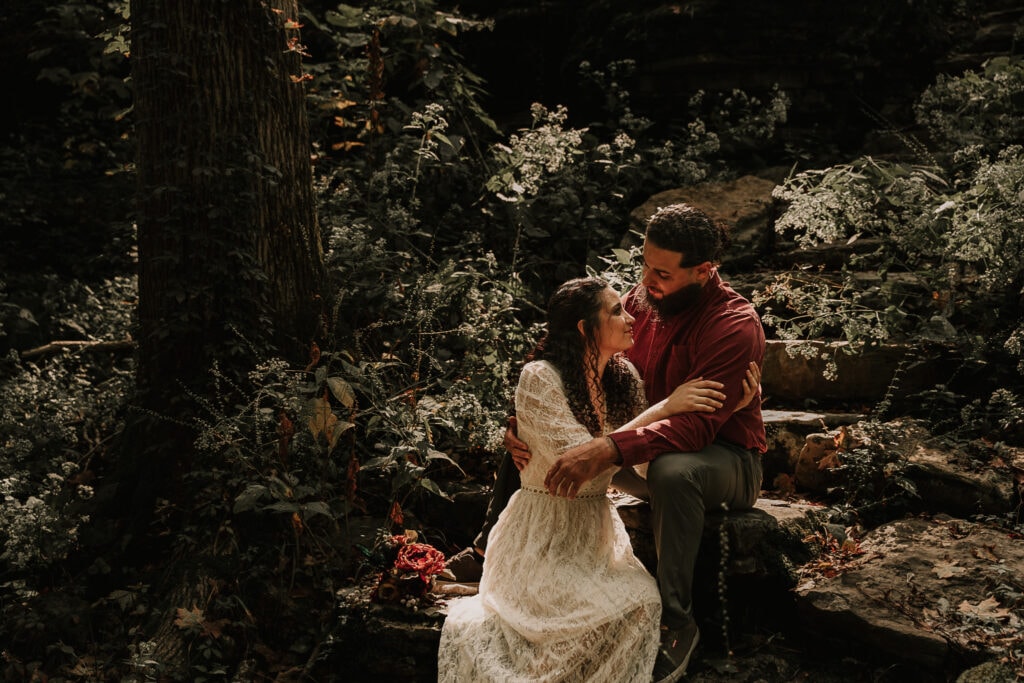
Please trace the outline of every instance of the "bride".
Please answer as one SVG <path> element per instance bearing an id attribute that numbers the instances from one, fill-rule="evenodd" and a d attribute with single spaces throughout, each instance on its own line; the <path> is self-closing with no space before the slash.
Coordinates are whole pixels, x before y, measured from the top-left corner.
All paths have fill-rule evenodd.
<path id="1" fill-rule="evenodd" d="M 599 278 L 579 278 L 562 284 L 549 301 L 547 332 L 522 370 L 515 396 L 518 436 L 530 446 L 533 456 L 521 473 L 522 487 L 512 497 L 489 536 L 487 558 L 477 595 L 454 599 L 444 624 L 439 647 L 438 680 L 442 682 L 491 681 L 595 682 L 650 681 L 658 647 L 661 601 L 656 582 L 633 553 L 627 533 L 606 493 L 615 467 L 583 485 L 573 498 L 550 495 L 544 485 L 545 474 L 561 453 L 599 435 L 639 427 L 680 412 L 717 409 L 725 397 L 720 383 L 697 379 L 679 386 L 668 398 L 646 409 L 642 384 L 636 369 L 619 353 L 631 347 L 633 317 L 624 310 L 617 294 Z M 748 403 L 758 383 L 748 376 L 747 391 L 739 406 Z"/>

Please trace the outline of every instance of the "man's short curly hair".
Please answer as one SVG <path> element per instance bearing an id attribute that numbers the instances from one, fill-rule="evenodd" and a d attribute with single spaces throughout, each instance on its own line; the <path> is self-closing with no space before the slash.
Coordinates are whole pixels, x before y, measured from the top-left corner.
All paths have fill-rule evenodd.
<path id="1" fill-rule="evenodd" d="M 645 236 L 648 241 L 660 248 L 682 253 L 681 267 L 691 267 L 707 261 L 718 263 L 723 251 L 730 243 L 727 227 L 724 223 L 714 221 L 700 209 L 683 203 L 661 207 L 648 220 Z"/>

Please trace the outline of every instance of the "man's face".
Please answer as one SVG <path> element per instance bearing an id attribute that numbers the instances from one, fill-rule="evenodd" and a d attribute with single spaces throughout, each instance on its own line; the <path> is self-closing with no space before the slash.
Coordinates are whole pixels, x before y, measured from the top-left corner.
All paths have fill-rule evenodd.
<path id="1" fill-rule="evenodd" d="M 712 267 L 710 262 L 706 261 L 695 266 L 685 267 L 680 265 L 683 261 L 683 253 L 662 248 L 646 240 L 643 249 L 644 266 L 641 282 L 645 290 L 645 300 L 661 315 L 674 313 L 694 303 L 707 280 Z"/>

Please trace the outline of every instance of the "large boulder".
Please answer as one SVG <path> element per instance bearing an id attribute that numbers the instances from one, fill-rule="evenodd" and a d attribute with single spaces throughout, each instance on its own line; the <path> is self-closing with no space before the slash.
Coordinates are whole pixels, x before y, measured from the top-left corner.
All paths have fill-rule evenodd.
<path id="1" fill-rule="evenodd" d="M 637 233 L 643 235 L 647 221 L 659 208 L 676 203 L 686 203 L 699 208 L 714 220 L 723 222 L 729 226 L 734 243 L 733 247 L 723 262 L 728 265 L 732 257 L 748 257 L 765 248 L 765 241 L 769 238 L 773 202 L 772 193 L 777 181 L 761 177 L 749 175 L 732 180 L 707 182 L 692 186 L 667 190 L 653 195 L 630 213 L 630 231 L 623 240 L 623 246 L 627 247 L 639 243 Z"/>
<path id="2" fill-rule="evenodd" d="M 860 540 L 831 545 L 814 562 L 802 567 L 802 578 L 795 591 L 798 611 L 806 634 L 826 646 L 891 660 L 910 661 L 931 672 L 958 670 L 964 661 L 996 656 L 1010 647 L 1020 649 L 1022 638 L 1020 579 L 1024 574 L 1024 544 L 1020 536 L 1003 529 L 945 516 L 904 518 L 877 527 Z"/>
<path id="3" fill-rule="evenodd" d="M 930 347 L 926 353 L 920 346 L 893 344 L 864 345 L 841 341 L 771 340 L 767 341 L 762 370 L 762 392 L 765 397 L 792 406 L 809 399 L 831 404 L 856 403 L 879 403 L 885 400 L 897 407 L 909 400 L 911 395 L 933 386 L 948 374 L 953 351 L 943 346 Z M 827 371 L 834 364 L 834 374 Z"/>

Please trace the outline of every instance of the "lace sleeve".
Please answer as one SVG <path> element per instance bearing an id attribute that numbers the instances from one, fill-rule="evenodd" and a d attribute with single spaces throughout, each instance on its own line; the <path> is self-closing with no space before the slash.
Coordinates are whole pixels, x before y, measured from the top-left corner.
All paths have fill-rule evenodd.
<path id="1" fill-rule="evenodd" d="M 539 439 L 544 440 L 550 452 L 559 453 L 586 442 L 593 438 L 584 426 L 576 420 L 566 398 L 561 380 L 556 369 L 545 361 L 528 363 L 523 369 L 515 395 L 516 415 L 518 424 L 522 427 L 532 450 L 540 444 L 534 443 Z"/>

